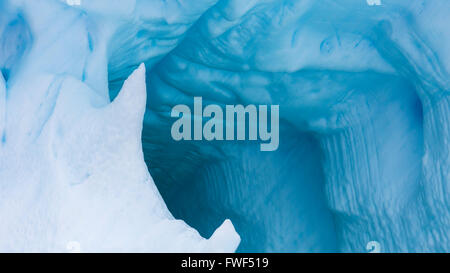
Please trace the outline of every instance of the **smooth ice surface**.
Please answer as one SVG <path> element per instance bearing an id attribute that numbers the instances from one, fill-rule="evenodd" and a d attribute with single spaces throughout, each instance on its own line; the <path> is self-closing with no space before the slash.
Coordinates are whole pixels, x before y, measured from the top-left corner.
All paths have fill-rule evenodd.
<path id="1" fill-rule="evenodd" d="M 77 242 L 83 251 L 234 251 L 239 244 L 238 251 L 367 252 L 375 242 L 382 252 L 450 252 L 450 30 L 448 26 L 450 2 L 446 0 L 292 0 L 183 0 L 79 0 L 0 0 L 0 216 L 0 251 L 65 251 L 67 246 Z M 179 103 L 191 105 L 195 96 L 202 96 L 205 104 L 280 104 L 280 148 L 275 152 L 261 153 L 256 142 L 174 142 L 170 135 L 170 109 Z"/>

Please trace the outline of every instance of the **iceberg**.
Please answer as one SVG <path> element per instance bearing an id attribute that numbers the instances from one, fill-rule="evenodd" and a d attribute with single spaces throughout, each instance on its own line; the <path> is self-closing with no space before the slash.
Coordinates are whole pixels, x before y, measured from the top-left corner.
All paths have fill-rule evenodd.
<path id="1" fill-rule="evenodd" d="M 151 0 L 0 0 L 0 247 L 0 252 L 61 252 L 75 250 L 89 252 L 450 252 L 450 30 L 446 24 L 450 8 L 450 1 L 396 0 L 248 0 Z M 171 138 L 172 108 L 181 104 L 192 106 L 195 97 L 201 97 L 204 104 L 231 105 L 279 105 L 279 146 L 276 151 L 260 152 L 259 143 L 247 141 L 178 141 Z"/>

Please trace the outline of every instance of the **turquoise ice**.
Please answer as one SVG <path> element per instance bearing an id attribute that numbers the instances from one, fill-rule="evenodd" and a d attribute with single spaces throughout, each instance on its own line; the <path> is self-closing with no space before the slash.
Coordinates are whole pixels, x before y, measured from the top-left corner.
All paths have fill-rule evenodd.
<path id="1" fill-rule="evenodd" d="M 0 0 L 0 220 L 0 251 L 64 251 L 75 241 L 83 251 L 217 251 L 266 252 L 368 252 L 375 244 L 381 252 L 450 252 L 450 29 L 448 25 L 450 2 L 446 0 L 297 0 L 293 1 L 271 0 L 77 0 Z M 222 105 L 280 105 L 280 138 L 278 151 L 260 152 L 259 143 L 243 141 L 174 141 L 170 135 L 172 107 L 178 104 L 190 105 L 198 95 L 207 103 Z"/>

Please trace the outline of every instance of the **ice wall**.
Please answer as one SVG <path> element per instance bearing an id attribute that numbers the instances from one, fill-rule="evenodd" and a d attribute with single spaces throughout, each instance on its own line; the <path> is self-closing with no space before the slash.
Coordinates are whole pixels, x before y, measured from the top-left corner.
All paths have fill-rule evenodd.
<path id="1" fill-rule="evenodd" d="M 230 217 L 242 232 L 241 251 L 325 251 L 365 252 L 370 241 L 379 242 L 383 252 L 430 251 L 449 251 L 448 161 L 447 127 L 447 103 L 449 48 L 444 16 L 450 11 L 448 3 L 444 1 L 293 1 L 221 1 L 203 15 L 180 45 L 155 67 L 149 78 L 151 89 L 145 126 L 154 129 L 170 105 L 181 103 L 188 104 L 194 95 L 224 104 L 279 104 L 285 130 L 281 135 L 288 136 L 280 142 L 280 151 L 271 155 L 254 154 L 247 159 L 246 148 L 215 145 L 225 155 L 218 159 L 222 165 L 210 164 L 208 144 L 193 146 L 189 144 L 174 149 L 185 154 L 192 163 L 186 169 L 207 165 L 189 177 L 214 172 L 240 177 L 225 179 L 220 188 L 210 189 L 207 183 L 202 184 L 205 199 L 198 206 L 206 206 L 219 189 L 227 195 L 236 195 L 221 202 L 225 208 L 208 214 L 220 215 L 236 202 L 240 207 L 231 210 L 238 215 Z M 144 148 L 157 182 L 172 209 L 206 232 L 207 224 L 181 204 L 179 197 L 185 191 L 165 185 L 183 181 L 183 176 L 174 174 L 174 178 L 160 178 L 158 173 L 166 168 L 162 164 L 153 170 L 152 163 L 177 155 L 158 155 L 150 136 Z M 269 239 L 283 229 L 287 234 L 293 230 L 284 229 L 278 216 L 293 225 L 322 226 L 318 229 L 304 233 L 299 230 L 293 232 L 288 244 L 271 244 Z M 302 194 L 311 189 L 311 180 L 323 189 L 325 201 L 319 196 L 300 205 L 285 197 L 287 191 L 306 201 Z M 311 136 L 315 141 L 302 140 L 296 143 L 300 162 L 290 158 L 293 134 Z M 305 210 L 325 205 L 330 212 L 318 211 L 322 219 L 306 217 Z M 268 192 L 259 184 L 297 185 L 287 190 L 281 186 Z M 431 101 L 422 93 L 424 88 L 435 94 Z M 276 217 L 269 212 L 272 204 L 278 208 Z M 294 172 L 280 157 L 297 166 Z M 282 175 L 270 176 L 280 171 L 296 182 L 291 182 Z M 269 168 L 264 164 L 272 160 L 279 162 Z M 322 156 L 318 163 L 315 159 L 314 149 Z M 296 205 L 284 210 L 284 201 Z M 335 241 L 326 239 L 329 233 L 335 233 Z M 312 173 L 321 168 L 325 177 Z M 187 189 L 192 185 L 191 178 L 185 180 Z M 315 241 L 306 242 L 308 238 L 320 238 Z M 246 174 L 253 174 L 249 180 L 245 181 Z M 246 230 L 254 222 L 256 227 Z M 335 225 L 325 225 L 332 220 Z M 298 213 L 295 219 L 290 213 Z"/>
<path id="2" fill-rule="evenodd" d="M 142 124 L 146 101 L 145 65 L 139 66 L 125 82 L 117 97 L 111 104 L 108 97 L 106 50 L 96 34 L 102 31 L 83 12 L 56 1 L 11 1 L 8 6 L 2 1 L 2 17 L 4 21 L 2 39 L 2 71 L 7 70 L 8 80 L 0 76 L 0 113 L 2 142 L 0 148 L 0 218 L 0 252 L 63 252 L 68 251 L 97 252 L 231 252 L 237 248 L 240 239 L 229 219 L 225 221 L 208 240 L 200 236 L 197 231 L 180 220 L 175 220 L 164 203 L 144 163 L 141 139 Z"/>
<path id="3" fill-rule="evenodd" d="M 0 227 L 0 250 L 10 251 L 33 250 L 59 251 L 67 241 L 78 241 L 87 251 L 234 251 L 240 239 L 228 221 L 207 241 L 182 222 L 174 221 L 168 210 L 198 230 L 203 237 L 210 237 L 224 219 L 231 219 L 242 239 L 238 251 L 365 252 L 368 242 L 377 241 L 383 252 L 450 251 L 449 160 L 449 98 L 450 36 L 446 22 L 450 9 L 449 1 L 399 0 L 310 0 L 282 1 L 278 0 L 124 1 L 80 0 L 80 5 L 56 0 L 0 0 L 0 67 L 3 76 L 0 87 L 0 132 L 2 136 L 0 152 L 0 216 L 9 224 Z M 280 148 L 274 153 L 260 153 L 253 142 L 174 142 L 170 136 L 170 108 L 177 104 L 192 104 L 193 96 L 202 96 L 205 104 L 280 104 Z M 136 68 L 134 73 L 122 89 L 123 83 Z"/>

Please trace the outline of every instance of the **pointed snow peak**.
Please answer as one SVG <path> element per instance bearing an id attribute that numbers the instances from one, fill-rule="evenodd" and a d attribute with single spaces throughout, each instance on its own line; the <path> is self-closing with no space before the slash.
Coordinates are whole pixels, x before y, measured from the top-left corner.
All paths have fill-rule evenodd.
<path id="1" fill-rule="evenodd" d="M 239 245 L 241 240 L 239 235 L 236 231 L 232 223 L 229 219 L 226 219 L 219 228 L 218 227 L 209 240 L 211 249 L 211 251 L 224 252 L 232 252 L 236 251 L 236 250 Z"/>
<path id="2" fill-rule="evenodd" d="M 146 72 L 145 65 L 141 64 L 128 78 L 124 83 L 122 88 L 118 95 L 115 99 L 111 104 L 114 112 L 120 115 L 129 115 L 142 117 L 145 111 L 146 99 Z"/>

